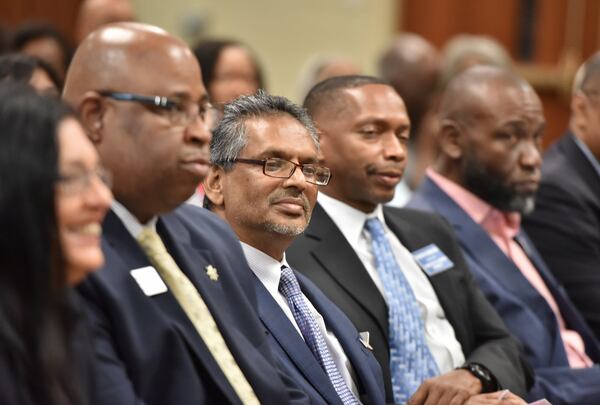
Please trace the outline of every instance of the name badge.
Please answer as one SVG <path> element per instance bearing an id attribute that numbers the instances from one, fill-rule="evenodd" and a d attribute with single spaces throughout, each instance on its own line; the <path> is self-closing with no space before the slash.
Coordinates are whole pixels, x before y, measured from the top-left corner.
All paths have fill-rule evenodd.
<path id="1" fill-rule="evenodd" d="M 412 252 L 412 254 L 414 259 L 423 269 L 430 277 L 451 268 L 455 265 L 435 244 L 431 244 Z"/>
<path id="2" fill-rule="evenodd" d="M 132 276 L 142 290 L 146 296 L 152 296 L 164 293 L 168 291 L 168 289 L 166 285 L 159 275 L 155 268 L 151 266 L 134 269 L 130 271 L 131 276 Z"/>

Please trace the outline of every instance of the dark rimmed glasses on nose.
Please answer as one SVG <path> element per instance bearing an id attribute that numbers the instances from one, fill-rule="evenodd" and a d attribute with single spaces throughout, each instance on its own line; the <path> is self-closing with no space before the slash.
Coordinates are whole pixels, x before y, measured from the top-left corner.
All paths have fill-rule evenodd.
<path id="1" fill-rule="evenodd" d="M 70 173 L 61 174 L 58 176 L 57 183 L 61 191 L 67 195 L 75 195 L 88 190 L 92 183 L 93 178 L 95 177 L 101 181 L 104 185 L 110 189 L 112 188 L 112 173 L 103 167 L 99 166 L 92 170 L 75 170 Z"/>
<path id="2" fill-rule="evenodd" d="M 100 96 L 111 98 L 115 100 L 122 101 L 136 102 L 142 104 L 164 110 L 170 121 L 174 125 L 187 127 L 199 117 L 205 123 L 209 130 L 213 130 L 217 124 L 218 110 L 210 103 L 205 101 L 197 103 L 188 103 L 163 96 L 149 96 L 131 93 L 121 92 L 99 91 Z"/>
<path id="3" fill-rule="evenodd" d="M 282 178 L 286 179 L 291 177 L 295 173 L 296 168 L 300 168 L 307 182 L 315 185 L 324 186 L 328 184 L 331 177 L 331 172 L 329 168 L 318 164 L 300 164 L 287 160 L 278 158 L 254 159 L 237 158 L 230 160 L 215 163 L 241 163 L 259 165 L 263 166 L 263 173 L 267 176 L 277 178 Z"/>

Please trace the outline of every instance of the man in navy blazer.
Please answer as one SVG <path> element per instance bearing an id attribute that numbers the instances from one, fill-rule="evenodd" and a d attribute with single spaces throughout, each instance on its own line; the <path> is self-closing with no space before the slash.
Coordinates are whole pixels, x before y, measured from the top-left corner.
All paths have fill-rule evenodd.
<path id="1" fill-rule="evenodd" d="M 531 211 L 535 205 L 534 196 L 540 180 L 541 152 L 541 138 L 545 123 L 539 99 L 529 84 L 511 73 L 492 67 L 474 67 L 461 74 L 450 84 L 441 104 L 440 153 L 434 167 L 429 169 L 426 179 L 408 206 L 440 213 L 453 225 L 470 269 L 479 285 L 510 329 L 524 344 L 526 354 L 536 373 L 535 383 L 528 395 L 531 400 L 545 397 L 554 404 L 600 404 L 600 369 L 597 364 L 600 359 L 600 349 L 590 329 L 553 276 L 527 236 L 519 227 L 520 215 Z"/>
<path id="2" fill-rule="evenodd" d="M 207 93 L 202 84 L 199 67 L 192 53 L 185 44 L 157 27 L 134 23 L 106 25 L 87 37 L 77 51 L 66 79 L 65 97 L 78 111 L 90 138 L 96 145 L 103 164 L 113 173 L 116 202 L 104 221 L 102 243 L 106 261 L 104 267 L 78 289 L 85 300 L 95 339 L 96 363 L 96 387 L 92 403 L 109 405 L 130 404 L 166 405 L 209 404 L 306 403 L 307 398 L 286 375 L 280 372 L 263 327 L 255 312 L 256 298 L 242 250 L 233 232 L 214 215 L 199 208 L 185 206 L 178 208 L 193 192 L 208 170 L 208 144 L 210 140 Z M 205 342 L 170 288 L 178 285 L 159 275 L 160 265 L 155 268 L 136 240 L 139 233 L 155 230 L 180 273 L 179 279 L 189 279 L 192 294 L 198 292 L 225 343 L 219 346 L 220 353 L 228 350 L 233 357 L 228 367 L 242 371 L 234 379 L 217 361 L 217 351 L 208 349 L 216 340 Z"/>
<path id="3" fill-rule="evenodd" d="M 214 133 L 211 145 L 211 160 L 213 165 L 204 183 L 206 196 L 205 205 L 228 222 L 241 240 L 244 252 L 252 271 L 258 300 L 258 313 L 287 372 L 297 380 L 314 404 L 385 404 L 385 395 L 381 370 L 370 349 L 367 341 L 362 339 L 348 318 L 308 279 L 290 270 L 285 257 L 285 250 L 307 226 L 316 200 L 317 186 L 327 184 L 330 176 L 329 169 L 318 163 L 318 136 L 311 120 L 305 110 L 282 97 L 272 96 L 260 92 L 255 95 L 243 97 L 225 106 L 223 118 Z M 285 287 L 289 280 L 297 280 L 299 288 L 293 293 L 301 301 L 296 301 Z M 321 346 L 312 347 L 312 339 L 323 342 Z M 330 366 L 326 366 L 325 358 L 331 358 Z"/>
<path id="4" fill-rule="evenodd" d="M 536 198 L 536 209 L 523 219 L 523 225 L 555 277 L 562 283 L 573 302 L 579 309 L 596 336 L 600 339 L 600 53 L 596 53 L 581 67 L 576 76 L 571 103 L 571 115 L 568 132 L 546 151 L 542 168 L 542 179 Z"/>

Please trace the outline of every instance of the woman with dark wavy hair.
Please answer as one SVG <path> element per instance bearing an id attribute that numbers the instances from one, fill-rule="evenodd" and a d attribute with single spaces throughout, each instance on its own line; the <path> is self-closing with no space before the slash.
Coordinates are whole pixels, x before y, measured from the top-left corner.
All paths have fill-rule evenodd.
<path id="1" fill-rule="evenodd" d="M 74 295 L 69 289 L 104 262 L 100 245 L 101 222 L 113 198 L 107 186 L 108 177 L 99 165 L 96 152 L 71 111 L 57 99 L 40 96 L 30 87 L 19 83 L 0 83 L 0 404 L 78 405 L 88 403 L 93 356 L 82 315 L 77 312 Z"/>

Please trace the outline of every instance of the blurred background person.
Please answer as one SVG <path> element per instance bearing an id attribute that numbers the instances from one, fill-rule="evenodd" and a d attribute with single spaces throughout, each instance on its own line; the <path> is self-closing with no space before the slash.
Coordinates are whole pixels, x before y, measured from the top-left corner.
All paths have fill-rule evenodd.
<path id="1" fill-rule="evenodd" d="M 117 22 L 134 21 L 136 20 L 133 7 L 129 0 L 84 0 L 79 7 L 75 24 L 75 36 L 77 43 L 80 43 L 88 34 L 105 24 Z"/>
<path id="2" fill-rule="evenodd" d="M 62 86 L 73 52 L 73 48 L 64 35 L 51 25 L 44 23 L 26 23 L 17 27 L 13 34 L 10 47 L 12 51 L 26 54 L 37 57 L 50 65 L 57 74 Z"/>
<path id="3" fill-rule="evenodd" d="M 359 66 L 346 56 L 335 54 L 317 54 L 309 59 L 304 65 L 298 80 L 298 101 L 302 102 L 312 87 L 318 83 L 326 79 L 337 76 L 352 75 L 359 75 L 363 73 Z"/>
<path id="4" fill-rule="evenodd" d="M 0 81 L 9 80 L 23 82 L 28 84 L 41 94 L 50 95 L 58 97 L 60 94 L 60 82 L 54 70 L 45 62 L 40 59 L 35 57 L 17 53 L 0 54 Z"/>
<path id="5" fill-rule="evenodd" d="M 524 217 L 523 225 L 553 273 L 566 289 L 570 297 L 581 312 L 597 337 L 600 338 L 600 53 L 595 53 L 579 70 L 575 80 L 571 102 L 571 119 L 567 133 L 549 148 L 544 157 L 540 187 L 536 196 L 536 206 L 532 214 Z"/>
<path id="6" fill-rule="evenodd" d="M 433 145 L 433 134 L 436 130 L 437 121 L 435 117 L 436 109 L 436 98 L 435 93 L 439 78 L 440 61 L 438 51 L 431 43 L 421 36 L 413 33 L 403 33 L 395 38 L 379 59 L 378 68 L 380 76 L 392 85 L 405 103 L 411 124 L 408 162 L 405 173 L 397 188 L 394 198 L 387 204 L 401 207 L 407 202 L 410 196 L 421 180 L 425 169 L 431 160 L 435 149 Z"/>
<path id="7" fill-rule="evenodd" d="M 42 404 L 71 405 L 87 404 L 91 381 L 91 344 L 87 338 L 82 314 L 77 312 L 75 298 L 68 288 L 78 283 L 90 272 L 101 266 L 104 260 L 100 245 L 100 224 L 111 202 L 111 194 L 104 181 L 107 177 L 98 165 L 98 157 L 72 112 L 56 99 L 40 96 L 25 84 L 9 82 L 0 84 L 0 183 L 0 401 L 3 405 Z"/>
<path id="8" fill-rule="evenodd" d="M 202 79 L 211 101 L 221 113 L 224 104 L 234 100 L 240 96 L 253 94 L 259 89 L 265 89 L 262 72 L 258 61 L 249 49 L 244 45 L 234 40 L 222 39 L 213 39 L 200 42 L 193 49 L 202 71 Z"/>
<path id="9" fill-rule="evenodd" d="M 200 42 L 192 49 L 201 67 L 203 85 L 207 90 L 210 101 L 216 107 L 213 128 L 223 115 L 223 105 L 241 96 L 253 94 L 259 89 L 265 89 L 261 67 L 255 57 L 247 47 L 239 42 L 227 39 L 211 39 Z M 197 190 L 187 202 L 198 206 L 202 206 L 204 195 L 203 185 L 199 184 Z"/>

